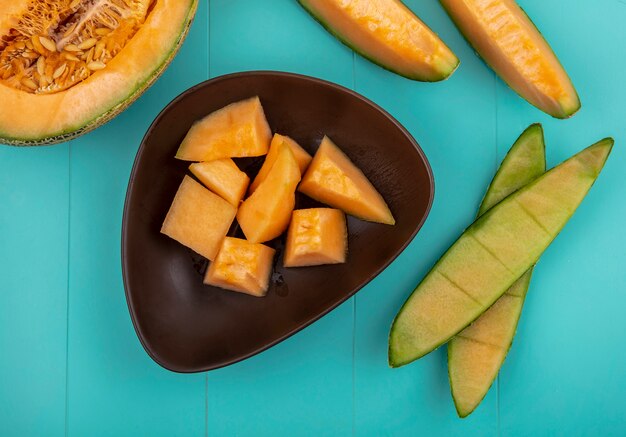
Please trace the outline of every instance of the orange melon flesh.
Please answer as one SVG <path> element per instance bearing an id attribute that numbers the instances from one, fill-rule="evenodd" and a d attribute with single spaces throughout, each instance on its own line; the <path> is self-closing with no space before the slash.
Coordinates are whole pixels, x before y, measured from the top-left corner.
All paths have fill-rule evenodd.
<path id="1" fill-rule="evenodd" d="M 19 91 L 0 82 L 0 142 L 17 145 L 49 144 L 63 141 L 98 127 L 124 109 L 142 93 L 159 75 L 175 54 L 186 34 L 197 8 L 197 0 L 182 0 L 178 1 L 156 0 L 146 20 L 133 37 L 116 56 L 107 63 L 105 68 L 95 73 L 85 80 L 64 91 L 52 94 L 35 94 Z M 31 3 L 25 0 L 0 0 L 0 31 L 10 28 L 12 20 Z"/>
<path id="2" fill-rule="evenodd" d="M 287 229 L 295 203 L 295 191 L 300 178 L 300 173 L 298 165 L 290 148 L 286 144 L 281 144 L 276 160 L 265 180 L 259 186 L 254 193 L 241 204 L 237 214 L 237 219 L 240 226 L 247 239 L 254 243 L 260 243 L 271 240 L 277 237 Z"/>
<path id="3" fill-rule="evenodd" d="M 211 285 L 226 289 L 259 297 L 264 296 L 267 292 L 275 250 L 264 245 L 252 243 L 242 239 L 226 237 L 223 242 L 216 258 L 210 265 L 205 275 L 204 284 Z"/>
<path id="4" fill-rule="evenodd" d="M 233 205 L 237 207 L 244 195 L 248 186 L 249 181 L 249 177 L 237 167 L 233 160 L 228 158 L 219 160 L 191 164 L 189 168 L 192 173 L 209 189 L 223 198 Z"/>
<path id="5" fill-rule="evenodd" d="M 480 55 L 512 89 L 529 102 L 543 111 L 557 118 L 566 118 L 577 112 L 581 105 L 576 91 L 570 79 L 549 45 L 522 9 L 512 0 L 439 0 L 455 23 L 470 43 Z"/>
<path id="6" fill-rule="evenodd" d="M 292 218 L 288 232 L 285 250 L 284 261 L 285 267 L 295 267 L 342 263 L 346 262 L 347 246 L 347 231 L 345 215 L 341 210 L 326 208 L 314 208 L 293 211 Z"/>
<path id="7" fill-rule="evenodd" d="M 347 45 L 371 61 L 391 71 L 411 79 L 423 81 L 438 81 L 446 78 L 453 73 L 459 63 L 458 59 L 434 32 L 430 29 L 399 0 L 299 0 L 303 7 L 309 11 L 320 23 Z"/>
<path id="8" fill-rule="evenodd" d="M 261 183 L 266 178 L 276 159 L 281 144 L 285 144 L 290 147 L 299 168 L 301 174 L 303 175 L 312 159 L 311 155 L 307 152 L 295 141 L 289 137 L 278 134 L 274 134 L 269 149 L 269 151 L 262 166 L 254 180 L 250 185 L 249 191 L 251 195 Z"/>
<path id="9" fill-rule="evenodd" d="M 185 176 L 178 190 L 161 229 L 161 233 L 165 234 L 210 260 L 214 259 L 223 240 L 231 225 L 236 213 L 236 208 L 232 205 L 207 189 L 190 177 Z"/>
<path id="10" fill-rule="evenodd" d="M 299 187 L 299 191 L 314 199 L 364 220 L 391 225 L 395 224 L 395 220 L 385 201 L 367 178 L 338 147 L 328 137 L 324 137 L 320 146 L 306 172 Z"/>
<path id="11" fill-rule="evenodd" d="M 190 129 L 179 148 L 176 155 L 177 159 L 189 161 L 209 161 L 219 159 L 235 157 L 248 157 L 261 156 L 267 154 L 271 138 L 271 131 L 267 121 L 259 97 L 254 97 L 249 99 L 231 104 L 212 113 L 195 123 Z"/>

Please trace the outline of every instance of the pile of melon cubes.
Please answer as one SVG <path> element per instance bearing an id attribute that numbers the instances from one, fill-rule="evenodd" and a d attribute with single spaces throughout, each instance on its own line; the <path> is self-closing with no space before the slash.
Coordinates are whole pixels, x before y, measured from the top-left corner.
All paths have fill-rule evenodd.
<path id="1" fill-rule="evenodd" d="M 196 122 L 188 132 L 176 154 L 177 159 L 195 162 L 188 168 L 200 183 L 190 176 L 184 176 L 160 231 L 211 261 L 204 278 L 205 284 L 260 297 L 267 293 L 275 253 L 274 249 L 264 244 L 287 233 L 283 262 L 285 267 L 300 267 L 344 263 L 347 256 L 347 229 L 345 213 L 370 221 L 393 225 L 395 220 L 385 201 L 365 176 L 328 137 L 324 137 L 313 158 L 291 138 L 278 134 L 272 135 L 259 98 L 255 97 L 226 106 Z M 247 174 L 240 170 L 232 158 L 264 156 L 264 163 L 252 182 Z M 331 207 L 294 210 L 296 190 Z M 241 239 L 227 236 L 235 217 L 245 237 Z"/>

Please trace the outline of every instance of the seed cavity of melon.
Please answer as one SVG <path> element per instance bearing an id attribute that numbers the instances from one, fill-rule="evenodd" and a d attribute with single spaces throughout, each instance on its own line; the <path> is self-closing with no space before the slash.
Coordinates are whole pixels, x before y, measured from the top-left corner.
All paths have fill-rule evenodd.
<path id="1" fill-rule="evenodd" d="M 83 81 L 106 66 L 123 48 L 132 38 L 145 21 L 153 6 L 155 0 L 31 0 L 22 15 L 14 18 L 13 26 L 6 32 L 0 36 L 0 80 L 6 85 L 29 93 L 40 94 L 50 94 L 65 90 Z"/>

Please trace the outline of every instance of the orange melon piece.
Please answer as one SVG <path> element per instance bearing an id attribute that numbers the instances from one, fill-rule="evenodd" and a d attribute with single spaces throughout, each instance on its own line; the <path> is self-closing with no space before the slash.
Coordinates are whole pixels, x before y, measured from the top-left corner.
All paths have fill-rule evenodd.
<path id="1" fill-rule="evenodd" d="M 295 192 L 297 185 L 301 178 L 298 165 L 290 148 L 285 144 L 280 144 L 278 155 L 275 162 L 264 181 L 260 184 L 253 194 L 242 203 L 237 214 L 237 219 L 243 232 L 248 240 L 255 243 L 259 243 L 271 240 L 277 237 L 287 229 L 295 203 Z"/>
<path id="2" fill-rule="evenodd" d="M 395 220 L 385 201 L 364 174 L 354 164 L 328 137 L 324 137 L 320 146 L 306 172 L 299 187 L 299 191 L 314 199 L 364 220 L 391 225 L 395 224 Z"/>
<path id="3" fill-rule="evenodd" d="M 347 246 L 347 231 L 345 214 L 338 209 L 324 208 L 312 208 L 293 211 L 292 218 L 288 232 L 284 258 L 284 267 L 295 267 L 342 263 L 346 262 Z"/>
<path id="4" fill-rule="evenodd" d="M 573 83 L 549 45 L 529 17 L 514 0 L 439 0 L 457 26 L 476 51 L 511 88 L 533 105 L 552 116 L 560 119 L 570 117 L 580 109 L 581 103 Z"/>
<path id="5" fill-rule="evenodd" d="M 264 245 L 249 242 L 239 238 L 225 237 L 216 259 L 211 264 L 205 275 L 204 283 L 229 290 L 248 294 L 259 297 L 264 296 L 267 292 L 274 254 L 275 250 Z"/>
<path id="6" fill-rule="evenodd" d="M 191 164 L 189 168 L 192 173 L 209 189 L 223 198 L 233 205 L 238 206 L 245 193 L 249 183 L 249 177 L 239 169 L 231 158 Z"/>
<path id="7" fill-rule="evenodd" d="M 235 207 L 217 195 L 208 190 L 189 176 L 185 176 L 175 196 L 161 229 L 161 233 L 165 234 L 210 260 L 214 259 L 219 249 L 220 245 L 231 225 L 236 213 Z"/>
<path id="8" fill-rule="evenodd" d="M 248 157 L 261 156 L 267 153 L 271 138 L 271 131 L 267 121 L 259 97 L 254 97 L 249 99 L 234 103 L 212 113 L 193 124 L 176 153 L 176 159 L 191 161 L 208 161 L 225 158 L 236 157 Z"/>
<path id="9" fill-rule="evenodd" d="M 251 195 L 261 183 L 266 178 L 276 159 L 281 144 L 285 144 L 291 148 L 299 168 L 302 175 L 305 172 L 312 159 L 311 155 L 307 152 L 295 141 L 289 137 L 278 134 L 274 134 L 270 146 L 269 151 L 261 168 L 250 186 L 249 191 Z"/>

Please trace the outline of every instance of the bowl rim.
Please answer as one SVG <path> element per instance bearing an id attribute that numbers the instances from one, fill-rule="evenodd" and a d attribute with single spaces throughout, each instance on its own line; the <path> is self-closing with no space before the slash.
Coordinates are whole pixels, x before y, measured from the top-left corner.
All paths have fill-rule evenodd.
<path id="1" fill-rule="evenodd" d="M 302 74 L 271 70 L 251 70 L 220 75 L 201 82 L 183 91 L 166 105 L 153 120 L 143 137 L 134 159 L 130 174 L 124 203 L 121 232 L 121 262 L 123 283 L 126 301 L 135 332 L 143 348 L 153 361 L 165 369 L 177 373 L 187 374 L 204 372 L 219 369 L 242 361 L 271 348 L 316 322 L 352 297 L 392 264 L 414 239 L 423 226 L 431 211 L 434 199 L 435 189 L 435 182 L 433 172 L 429 161 L 424 152 L 413 136 L 403 125 L 384 109 L 374 102 L 353 90 L 330 81 Z M 399 248 L 394 255 L 381 264 L 379 268 L 371 272 L 352 290 L 335 303 L 304 323 L 296 326 L 285 334 L 253 350 L 234 359 L 216 364 L 192 369 L 181 367 L 177 367 L 165 362 L 149 347 L 149 343 L 139 324 L 130 291 L 130 285 L 128 275 L 128 231 L 127 227 L 131 194 L 135 181 L 138 165 L 146 149 L 147 139 L 151 136 L 154 129 L 173 108 L 190 95 L 205 87 L 209 87 L 219 82 L 252 76 L 262 76 L 295 79 L 334 89 L 341 93 L 346 93 L 373 108 L 392 123 L 409 141 L 420 157 L 425 166 L 429 182 L 428 202 L 424 213 L 414 230 Z"/>

